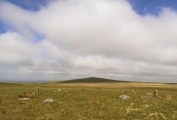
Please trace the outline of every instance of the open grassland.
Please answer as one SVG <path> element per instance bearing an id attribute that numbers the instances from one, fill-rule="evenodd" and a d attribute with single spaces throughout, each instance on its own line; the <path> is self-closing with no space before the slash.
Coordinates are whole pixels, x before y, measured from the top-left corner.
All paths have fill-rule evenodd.
<path id="1" fill-rule="evenodd" d="M 177 120 L 177 85 L 175 84 L 137 83 L 133 82 L 119 82 L 115 83 L 57 83 L 35 84 L 0 84 L 0 120 Z M 153 93 L 154 89 L 157 89 L 159 93 L 159 97 L 153 97 L 141 98 L 142 95 L 146 95 L 148 93 Z M 31 100 L 19 100 L 18 96 L 28 92 L 28 93 L 32 94 Z M 127 95 L 132 98 L 129 100 L 122 100 L 118 99 L 118 95 Z M 53 98 L 55 102 L 51 103 L 45 103 L 42 101 L 48 98 Z M 36 94 L 36 87 L 40 87 L 40 93 Z M 101 91 L 98 91 L 98 88 L 101 88 Z M 131 93 L 132 89 L 135 93 Z M 59 89 L 62 91 L 57 91 Z"/>

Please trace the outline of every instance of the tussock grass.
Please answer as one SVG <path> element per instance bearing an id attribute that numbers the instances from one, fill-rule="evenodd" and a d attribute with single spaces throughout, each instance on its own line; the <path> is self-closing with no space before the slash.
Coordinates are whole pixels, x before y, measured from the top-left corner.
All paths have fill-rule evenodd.
<path id="1" fill-rule="evenodd" d="M 126 83 L 120 82 L 118 83 L 64 83 L 32 84 L 15 84 L 11 85 L 5 84 L 0 84 L 0 120 L 100 120 L 163 120 L 177 120 L 177 97 L 176 95 L 177 85 L 169 84 L 142 83 Z M 19 95 L 26 95 L 26 92 L 31 93 L 29 94 L 35 93 L 34 98 L 36 98 L 27 101 L 18 99 Z M 158 90 L 159 96 L 157 97 L 145 98 L 141 98 L 142 95 L 146 95 L 146 93 L 153 93 L 154 88 Z M 118 99 L 118 96 L 124 94 L 130 96 L 131 100 L 126 101 Z M 44 103 L 43 100 L 48 98 L 52 98 L 56 101 L 52 103 Z M 36 87 L 40 87 L 40 93 L 38 94 L 36 93 Z M 97 87 L 101 88 L 101 91 L 98 91 Z M 61 92 L 56 90 L 61 89 Z M 135 93 L 130 92 L 133 90 Z M 120 91 L 124 91 L 123 93 Z M 51 92 L 56 91 L 58 92 Z"/>

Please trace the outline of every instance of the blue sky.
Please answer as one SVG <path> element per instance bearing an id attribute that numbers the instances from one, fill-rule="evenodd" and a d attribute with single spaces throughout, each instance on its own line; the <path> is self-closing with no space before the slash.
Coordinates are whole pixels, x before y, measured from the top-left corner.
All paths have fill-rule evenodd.
<path id="1" fill-rule="evenodd" d="M 0 21 L 0 33 L 5 33 L 6 31 L 5 25 L 4 25 L 2 21 Z"/>
<path id="2" fill-rule="evenodd" d="M 176 0 L 150 0 L 152 1 L 148 0 L 129 0 L 129 1 L 132 5 L 134 9 L 138 14 L 143 15 L 149 14 L 158 15 L 161 10 L 163 7 L 167 7 L 174 10 L 177 10 Z"/>
<path id="3" fill-rule="evenodd" d="M 103 77 L 113 79 L 163 82 L 177 82 L 177 40 L 176 42 L 177 37 L 176 33 L 177 29 L 177 4 L 175 0 L 105 0 L 20 0 L 4 0 L 0 2 L 0 81 L 33 81 L 58 80 L 87 77 Z"/>
<path id="4" fill-rule="evenodd" d="M 6 0 L 16 5 L 21 7 L 22 8 L 27 10 L 38 11 L 42 8 L 41 7 L 47 6 L 47 4 L 49 4 L 51 0 L 26 0 L 28 1 L 20 0 Z"/>

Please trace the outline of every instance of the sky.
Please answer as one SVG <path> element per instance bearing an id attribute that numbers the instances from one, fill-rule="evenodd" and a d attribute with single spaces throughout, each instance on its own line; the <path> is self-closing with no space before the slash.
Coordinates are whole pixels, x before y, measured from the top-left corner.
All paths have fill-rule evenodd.
<path id="1" fill-rule="evenodd" d="M 160 82 L 168 82 L 177 83 L 177 5 L 176 0 L 90 0 L 0 0 L 0 81 L 21 81 L 23 82 L 63 80 L 78 78 L 93 77 L 100 77 L 118 80 Z"/>

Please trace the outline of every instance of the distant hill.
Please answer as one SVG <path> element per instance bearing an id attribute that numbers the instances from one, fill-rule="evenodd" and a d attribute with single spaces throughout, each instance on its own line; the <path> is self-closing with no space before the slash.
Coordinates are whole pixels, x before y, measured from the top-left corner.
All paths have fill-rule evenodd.
<path id="1" fill-rule="evenodd" d="M 0 82 L 0 85 L 20 85 L 20 83 L 10 82 Z"/>
<path id="2" fill-rule="evenodd" d="M 63 81 L 59 83 L 99 83 L 112 82 L 120 82 L 122 81 L 113 80 L 102 78 L 92 77 L 87 78 L 77 79 Z"/>

